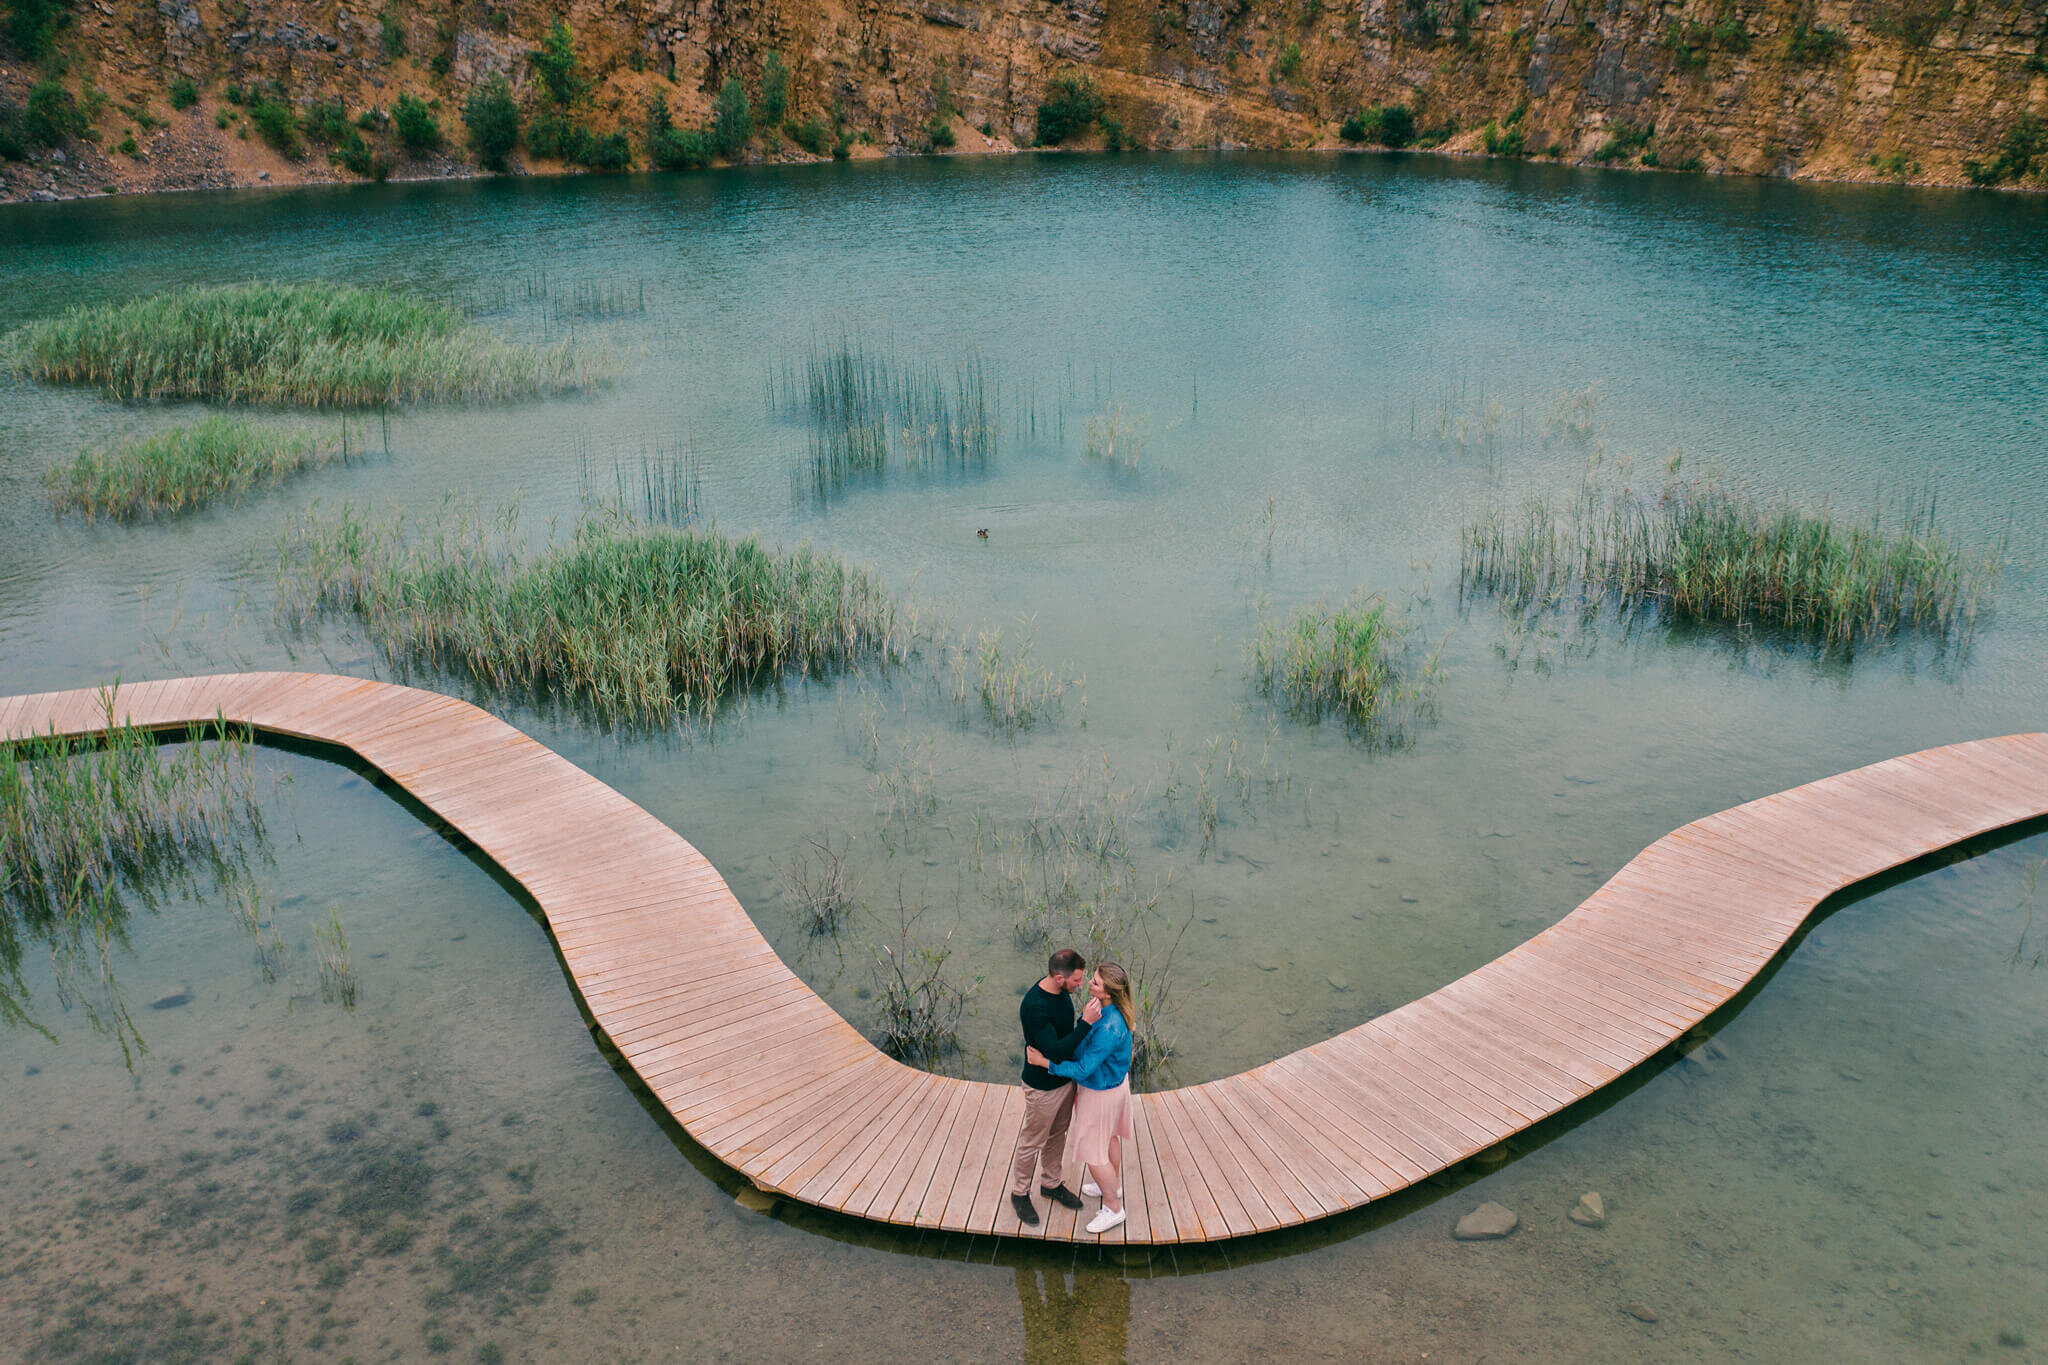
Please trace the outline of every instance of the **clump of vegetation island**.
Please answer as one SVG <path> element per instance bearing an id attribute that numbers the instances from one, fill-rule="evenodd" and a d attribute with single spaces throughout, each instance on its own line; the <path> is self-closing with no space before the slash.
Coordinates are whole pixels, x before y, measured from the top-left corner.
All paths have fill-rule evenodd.
<path id="1" fill-rule="evenodd" d="M 55 511 L 76 511 L 90 521 L 103 517 L 118 521 L 176 514 L 236 495 L 259 484 L 273 484 L 345 454 L 345 442 L 324 443 L 309 430 L 264 425 L 244 418 L 218 417 L 182 425 L 100 450 L 87 451 L 46 471 L 45 482 Z"/>
<path id="2" fill-rule="evenodd" d="M 190 728 L 185 745 L 165 748 L 146 730 L 113 723 L 115 697 L 106 698 L 109 728 L 103 739 L 38 738 L 0 746 L 0 1021 L 41 1029 L 29 1013 L 21 965 L 25 943 L 39 942 L 48 949 L 64 1003 L 79 1005 L 94 1027 L 115 1033 L 125 1052 L 141 1044 L 113 982 L 112 952 L 127 945 L 132 901 L 155 911 L 168 893 L 194 894 L 206 883 L 222 889 L 246 880 L 250 850 L 263 831 L 248 740 L 222 727 Z"/>
<path id="3" fill-rule="evenodd" d="M 512 342 L 467 321 L 452 307 L 416 296 L 328 282 L 195 286 L 128 302 L 80 306 L 59 317 L 26 324 L 5 341 L 4 358 L 14 371 L 43 381 L 92 385 L 121 400 L 198 399 L 324 407 L 363 407 L 433 400 L 489 400 L 584 388 L 610 381 L 617 363 L 607 347 L 572 338 L 543 348 Z"/>
<path id="4" fill-rule="evenodd" d="M 788 676 L 826 673 L 874 657 L 900 658 L 905 647 L 891 598 L 875 575 L 806 546 L 784 553 L 713 531 L 586 523 L 568 540 L 531 555 L 495 544 L 472 519 L 410 539 L 398 523 L 374 524 L 350 506 L 333 519 L 304 518 L 280 539 L 280 609 L 302 624 L 323 611 L 353 615 L 392 660 L 459 668 L 487 687 L 550 693 L 588 706 L 610 722 L 661 723 L 694 713 L 709 718 L 735 691 Z"/>
<path id="5" fill-rule="evenodd" d="M 1466 527 L 1461 564 L 1463 587 L 1495 595 L 1519 610 L 1539 609 L 1571 600 L 1590 607 L 1610 602 L 1626 613 L 1654 611 L 1674 621 L 1767 624 L 1836 650 L 1914 630 L 1944 642 L 1968 635 L 2000 569 L 2000 554 L 1968 555 L 1935 528 L 1932 503 L 1914 505 L 1892 526 L 1877 515 L 1862 525 L 1783 504 L 1766 503 L 1713 482 L 1672 482 L 1657 497 L 1628 492 L 1609 497 L 1587 490 L 1564 515 L 1535 500 L 1514 515 L 1496 511 Z"/>
<path id="6" fill-rule="evenodd" d="M 1399 739 L 1408 721 L 1434 715 L 1438 663 L 1434 655 L 1417 663 L 1411 656 L 1412 620 L 1381 594 L 1360 592 L 1339 603 L 1318 602 L 1293 611 L 1283 623 L 1261 616 L 1251 648 L 1253 681 L 1263 693 L 1281 698 L 1296 717 L 1313 721 L 1332 714 L 1341 716 L 1359 738 L 1384 741 Z"/>

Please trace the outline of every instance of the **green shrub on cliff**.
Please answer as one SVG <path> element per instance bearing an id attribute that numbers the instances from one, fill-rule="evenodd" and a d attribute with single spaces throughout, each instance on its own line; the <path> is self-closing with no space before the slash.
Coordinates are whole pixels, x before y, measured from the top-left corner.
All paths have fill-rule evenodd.
<path id="1" fill-rule="evenodd" d="M 566 108 L 580 100 L 588 91 L 588 83 L 582 74 L 572 32 L 564 20 L 558 18 L 545 37 L 541 48 L 527 53 L 533 70 L 556 107 Z"/>
<path id="2" fill-rule="evenodd" d="M 1349 115 L 1340 127 L 1339 134 L 1341 140 L 1349 143 L 1377 145 L 1394 149 L 1406 147 L 1415 140 L 1415 127 L 1412 109 L 1406 104 L 1368 106 Z"/>
<path id="3" fill-rule="evenodd" d="M 305 147 L 299 120 L 293 109 L 283 101 L 259 95 L 249 107 L 251 121 L 265 141 L 290 160 L 303 158 Z"/>
<path id="4" fill-rule="evenodd" d="M 2008 131 L 1997 156 L 1988 162 L 1966 161 L 1963 167 L 1972 184 L 1982 187 L 1993 186 L 2008 180 L 2019 180 L 2031 173 L 2038 160 L 2048 160 L 2048 123 L 2031 114 L 2023 114 Z"/>
<path id="5" fill-rule="evenodd" d="M 649 159 L 657 168 L 665 170 L 693 169 L 709 165 L 713 157 L 710 134 L 702 129 L 675 129 L 665 94 L 656 91 L 648 106 L 647 152 Z"/>
<path id="6" fill-rule="evenodd" d="M 779 51 L 770 51 L 764 59 L 761 73 L 759 114 L 761 125 L 771 130 L 782 124 L 787 109 L 789 72 Z"/>
<path id="7" fill-rule="evenodd" d="M 1791 61 L 1827 62 L 1847 48 L 1847 39 L 1842 31 L 1817 22 L 1810 25 L 1803 22 L 1796 25 L 1786 42 L 1785 55 Z"/>
<path id="8" fill-rule="evenodd" d="M 72 16 L 67 5 L 60 0 L 9 0 L 8 34 L 16 51 L 29 60 L 38 60 L 48 54 L 54 43 L 57 32 L 70 23 Z"/>
<path id="9" fill-rule="evenodd" d="M 506 158 L 517 144 L 520 132 L 520 116 L 506 80 L 501 76 L 494 76 L 472 91 L 464 106 L 463 116 L 471 146 L 486 169 L 501 171 L 506 170 Z"/>
<path id="10" fill-rule="evenodd" d="M 412 151 L 429 151 L 439 148 L 442 136 L 438 123 L 425 102 L 409 94 L 401 94 L 392 109 L 393 125 L 402 144 Z"/>
<path id="11" fill-rule="evenodd" d="M 168 99 L 172 108 L 177 111 L 182 111 L 190 108 L 198 102 L 199 94 L 196 83 L 189 77 L 179 76 L 171 82 L 168 93 Z"/>
<path id="12" fill-rule="evenodd" d="M 90 129 L 90 120 L 74 96 L 57 79 L 43 78 L 31 88 L 22 122 L 23 134 L 31 145 L 53 146 L 71 137 L 83 137 Z"/>
<path id="13" fill-rule="evenodd" d="M 1037 144 L 1043 146 L 1058 145 L 1070 137 L 1083 133 L 1100 119 L 1106 110 L 1106 102 L 1094 80 L 1086 76 L 1072 73 L 1052 79 L 1047 85 L 1045 97 L 1037 109 Z"/>
<path id="14" fill-rule="evenodd" d="M 736 76 L 728 76 L 722 85 L 715 103 L 711 133 L 713 144 L 719 155 L 731 159 L 744 148 L 752 135 L 753 126 L 750 108 L 744 87 Z"/>

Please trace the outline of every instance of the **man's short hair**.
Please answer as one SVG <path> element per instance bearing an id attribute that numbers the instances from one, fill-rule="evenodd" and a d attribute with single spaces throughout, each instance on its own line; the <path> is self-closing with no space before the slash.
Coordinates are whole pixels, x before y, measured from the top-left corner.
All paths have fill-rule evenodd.
<path id="1" fill-rule="evenodd" d="M 1081 954 L 1070 948 L 1063 948 L 1053 953 L 1048 960 L 1048 975 L 1063 977 L 1085 967 L 1085 959 Z"/>

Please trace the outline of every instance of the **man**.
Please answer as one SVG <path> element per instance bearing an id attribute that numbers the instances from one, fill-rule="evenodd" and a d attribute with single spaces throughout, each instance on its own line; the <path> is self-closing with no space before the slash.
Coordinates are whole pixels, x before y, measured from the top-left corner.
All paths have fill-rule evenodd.
<path id="1" fill-rule="evenodd" d="M 1036 1227 L 1040 1217 L 1029 1194 L 1033 1174 L 1043 1161 L 1046 1182 L 1039 1191 L 1049 1201 L 1076 1210 L 1084 1207 L 1081 1198 L 1065 1186 L 1064 1175 L 1065 1140 L 1073 1110 L 1074 1084 L 1027 1060 L 1022 1073 L 1026 1109 L 1013 1164 L 1010 1200 L 1021 1223 Z M 1051 1062 L 1070 1060 L 1091 1029 L 1087 1021 L 1077 1023 L 1070 993 L 1081 986 L 1086 976 L 1084 957 L 1072 949 L 1061 949 L 1051 955 L 1046 976 L 1026 989 L 1019 1011 L 1025 1041 Z"/>

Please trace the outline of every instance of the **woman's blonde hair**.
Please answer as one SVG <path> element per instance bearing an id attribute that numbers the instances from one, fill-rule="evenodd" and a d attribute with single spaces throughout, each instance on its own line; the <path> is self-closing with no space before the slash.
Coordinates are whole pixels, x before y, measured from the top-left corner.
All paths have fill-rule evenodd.
<path id="1" fill-rule="evenodd" d="M 1134 1011 L 1128 973 L 1118 963 L 1104 962 L 1097 967 L 1097 974 L 1103 982 L 1109 1002 L 1118 1009 L 1128 1028 L 1134 1029 Z"/>

